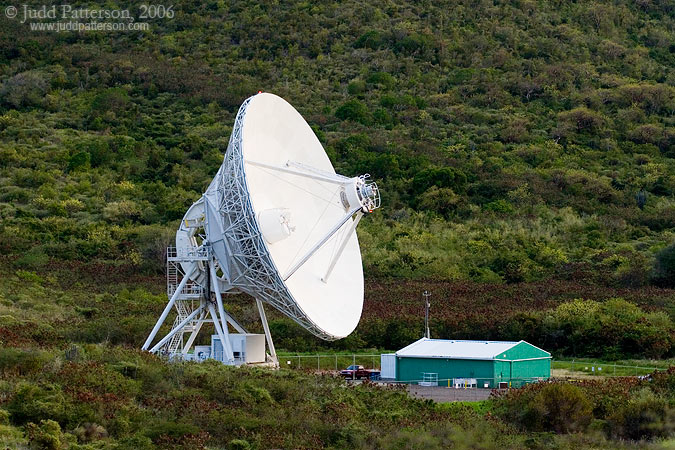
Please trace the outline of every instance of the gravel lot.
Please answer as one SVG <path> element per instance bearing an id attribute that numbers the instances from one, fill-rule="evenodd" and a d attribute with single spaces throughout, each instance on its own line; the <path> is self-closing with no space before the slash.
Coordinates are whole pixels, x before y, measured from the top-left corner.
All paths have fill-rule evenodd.
<path id="1" fill-rule="evenodd" d="M 489 389 L 456 389 L 444 387 L 433 387 L 413 385 L 408 385 L 408 391 L 411 396 L 424 399 L 430 399 L 436 402 L 469 401 L 479 401 L 487 399 L 492 391 Z"/>
<path id="2" fill-rule="evenodd" d="M 479 401 L 487 399 L 490 395 L 492 391 L 491 389 L 457 389 L 440 386 L 430 386 L 408 385 L 406 387 L 409 394 L 414 397 L 424 399 L 430 399 L 436 402 L 469 401 Z M 361 384 L 363 380 L 354 380 L 354 381 L 347 379 L 348 383 Z M 386 385 L 391 383 L 388 381 L 374 381 L 377 383 Z"/>

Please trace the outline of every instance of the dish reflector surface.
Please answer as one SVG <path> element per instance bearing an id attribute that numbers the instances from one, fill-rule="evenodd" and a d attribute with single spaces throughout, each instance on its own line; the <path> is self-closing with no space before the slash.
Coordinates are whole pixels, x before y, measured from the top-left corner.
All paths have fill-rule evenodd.
<path id="1" fill-rule="evenodd" d="M 362 312 L 364 288 L 362 262 L 356 233 L 352 233 L 328 280 L 321 281 L 354 219 L 350 218 L 335 235 L 290 276 L 285 275 L 317 242 L 348 214 L 340 197 L 342 185 L 272 169 L 264 166 L 288 167 L 288 164 L 335 176 L 335 171 L 319 140 L 305 120 L 288 102 L 273 94 L 264 93 L 253 96 L 246 109 L 241 132 L 241 151 L 243 155 L 245 178 L 250 200 L 256 219 L 269 210 L 282 209 L 288 212 L 290 224 L 294 229 L 289 236 L 273 243 L 265 242 L 267 250 L 293 301 L 309 322 L 330 338 L 334 339 L 348 336 L 357 326 Z"/>

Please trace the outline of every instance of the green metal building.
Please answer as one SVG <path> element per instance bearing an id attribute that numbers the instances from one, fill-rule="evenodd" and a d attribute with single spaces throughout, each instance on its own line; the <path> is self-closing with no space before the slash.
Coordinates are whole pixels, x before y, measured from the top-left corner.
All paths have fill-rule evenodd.
<path id="1" fill-rule="evenodd" d="M 422 338 L 395 353 L 395 368 L 396 380 L 409 382 L 438 379 L 438 384 L 458 387 L 467 386 L 496 388 L 501 387 L 519 387 L 525 384 L 548 379 L 551 371 L 551 354 L 524 341 L 514 342 L 490 341 L 446 340 Z"/>

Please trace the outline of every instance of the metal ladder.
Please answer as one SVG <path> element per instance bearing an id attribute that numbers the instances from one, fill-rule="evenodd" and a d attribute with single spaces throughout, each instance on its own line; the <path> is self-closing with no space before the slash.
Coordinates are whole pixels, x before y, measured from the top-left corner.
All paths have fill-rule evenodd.
<path id="1" fill-rule="evenodd" d="M 174 355 L 178 352 L 183 350 L 183 335 L 186 333 L 190 333 L 194 330 L 196 320 L 194 322 L 184 327 L 182 331 L 175 334 L 171 339 L 167 345 L 167 350 L 170 355 Z M 177 327 L 193 310 L 191 303 L 193 301 L 178 298 L 175 305 L 177 311 L 177 315 L 172 326 L 172 329 Z"/>
<path id="2" fill-rule="evenodd" d="M 180 261 L 189 260 L 193 258 L 199 260 L 204 260 L 207 254 L 202 254 L 195 249 L 188 255 L 184 255 L 178 254 L 175 247 L 167 247 L 167 294 L 169 298 L 173 295 L 184 276 Z M 195 307 L 194 302 L 202 297 L 204 292 L 202 286 L 192 281 L 189 281 L 178 295 L 175 304 L 177 314 L 171 329 L 175 329 L 185 318 L 191 314 Z M 187 325 L 180 331 L 173 336 L 164 346 L 164 352 L 170 356 L 175 355 L 183 350 L 184 336 L 185 333 L 190 333 L 195 329 L 197 322 L 197 317 L 191 323 Z"/>

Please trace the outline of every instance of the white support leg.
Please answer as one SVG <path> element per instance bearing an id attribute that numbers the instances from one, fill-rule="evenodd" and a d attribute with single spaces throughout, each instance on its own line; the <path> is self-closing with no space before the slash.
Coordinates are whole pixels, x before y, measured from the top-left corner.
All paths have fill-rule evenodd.
<path id="1" fill-rule="evenodd" d="M 265 311 L 264 310 L 264 306 L 261 300 L 256 299 L 257 306 L 258 308 L 265 334 L 270 353 L 270 356 L 274 363 L 276 368 L 278 366 L 278 361 L 274 345 L 272 339 L 267 320 Z"/>
<path id="2" fill-rule="evenodd" d="M 165 308 L 153 329 L 144 344 L 142 348 L 143 350 L 147 350 L 150 345 L 151 344 L 160 328 L 166 319 L 166 318 L 173 307 L 178 297 L 188 281 L 190 276 L 195 269 L 196 263 L 191 269 L 186 272 Z"/>
<path id="3" fill-rule="evenodd" d="M 213 320 L 214 326 L 218 335 L 220 339 L 223 350 L 224 355 L 223 362 L 229 365 L 234 365 L 234 360 L 231 345 L 228 338 L 227 341 L 222 330 L 221 324 L 214 307 L 212 303 L 209 303 L 208 306 L 210 314 Z"/>
<path id="4" fill-rule="evenodd" d="M 231 325 L 232 325 L 235 330 L 239 333 L 243 334 L 247 334 L 248 332 L 229 314 L 226 311 L 227 322 Z"/>
<path id="5" fill-rule="evenodd" d="M 221 322 L 221 326 L 224 332 L 229 335 L 227 324 L 227 314 L 225 313 L 219 286 L 217 276 L 214 265 L 211 261 L 208 265 L 209 269 L 211 282 L 213 291 L 215 295 L 217 303 L 217 309 L 220 316 Z"/>
<path id="6" fill-rule="evenodd" d="M 222 330 L 224 338 L 223 347 L 227 346 L 229 350 L 229 356 L 233 359 L 231 343 L 229 337 L 229 332 L 227 324 L 227 315 L 225 312 L 219 285 L 217 276 L 213 263 L 208 264 L 211 276 L 212 286 L 213 290 L 215 294 L 218 311 L 220 317 Z"/>
<path id="7" fill-rule="evenodd" d="M 152 353 L 156 352 L 160 348 L 179 331 L 193 319 L 196 315 L 202 311 L 203 306 L 201 305 L 197 308 L 181 322 L 174 328 L 163 338 L 149 351 Z"/>
<path id="8" fill-rule="evenodd" d="M 195 328 L 190 335 L 187 342 L 186 342 L 182 351 L 182 354 L 185 355 L 189 352 L 196 338 L 199 333 L 204 322 L 204 311 L 202 311 L 198 320 Z"/>

